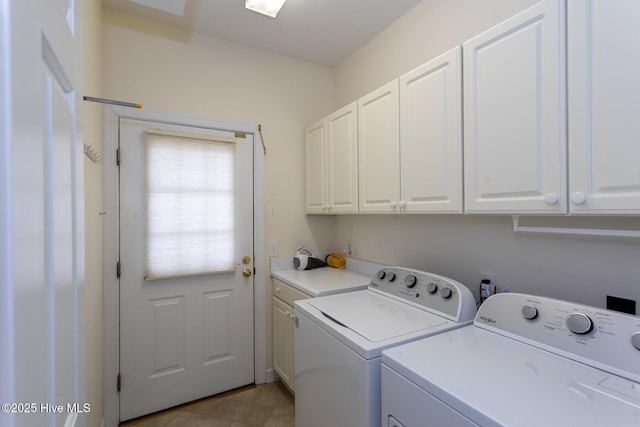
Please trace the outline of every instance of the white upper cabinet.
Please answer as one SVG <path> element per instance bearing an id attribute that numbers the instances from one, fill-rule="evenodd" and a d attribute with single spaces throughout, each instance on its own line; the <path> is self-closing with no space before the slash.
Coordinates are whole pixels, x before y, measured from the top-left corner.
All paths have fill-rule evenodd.
<path id="1" fill-rule="evenodd" d="M 306 213 L 327 213 L 328 208 L 327 195 L 327 180 L 326 175 L 327 171 L 326 162 L 326 138 L 327 126 L 326 119 L 322 119 L 306 127 L 305 132 L 305 209 Z"/>
<path id="2" fill-rule="evenodd" d="M 321 214 L 357 213 L 358 207 L 358 163 L 357 155 L 358 151 L 357 104 L 353 102 L 323 119 L 308 126 L 305 131 L 306 153 L 305 175 L 306 181 L 306 213 Z"/>
<path id="3" fill-rule="evenodd" d="M 394 80 L 358 100 L 359 199 L 359 212 L 364 213 L 399 213 L 400 186 L 399 119 L 398 80 Z"/>
<path id="4" fill-rule="evenodd" d="M 400 77 L 400 151 L 401 191 L 399 207 L 404 212 L 439 213 L 462 213 L 462 133 L 461 86 L 462 82 L 461 49 L 457 47 Z"/>
<path id="5" fill-rule="evenodd" d="M 613 1 L 576 0 L 568 2 L 568 68 L 570 181 L 569 204 L 571 213 L 582 214 L 640 214 L 640 82 L 640 35 L 639 31 L 640 15 L 640 4 L 637 0 Z"/>
<path id="6" fill-rule="evenodd" d="M 358 148 L 357 103 L 353 102 L 327 117 L 327 168 L 329 213 L 357 213 L 358 209 Z"/>
<path id="7" fill-rule="evenodd" d="M 463 45 L 464 78 L 464 137 L 465 211 L 472 213 L 529 213 L 534 214 L 565 213 L 567 208 L 566 183 L 566 120 L 565 1 L 545 0 L 470 40 Z"/>

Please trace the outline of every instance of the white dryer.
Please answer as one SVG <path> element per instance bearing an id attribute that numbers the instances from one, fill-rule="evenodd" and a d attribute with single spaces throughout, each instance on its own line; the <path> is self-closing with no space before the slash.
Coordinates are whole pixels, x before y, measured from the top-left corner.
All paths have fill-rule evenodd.
<path id="1" fill-rule="evenodd" d="M 380 372 L 382 351 L 393 346 L 471 324 L 476 311 L 474 298 L 468 288 L 452 279 L 421 271 L 397 267 L 384 267 L 373 277 L 368 289 L 295 302 L 294 352 L 296 389 L 295 410 L 295 425 L 305 427 L 347 426 L 352 427 L 379 427 L 381 422 L 380 402 Z"/>
<path id="2" fill-rule="evenodd" d="M 547 426 L 622 427 L 640 426 L 640 317 L 633 316 L 569 302 L 521 294 L 499 294 L 489 298 L 479 309 L 473 325 L 384 351 L 382 358 L 382 403 L 383 425 L 398 427 L 436 426 L 533 427 Z"/>

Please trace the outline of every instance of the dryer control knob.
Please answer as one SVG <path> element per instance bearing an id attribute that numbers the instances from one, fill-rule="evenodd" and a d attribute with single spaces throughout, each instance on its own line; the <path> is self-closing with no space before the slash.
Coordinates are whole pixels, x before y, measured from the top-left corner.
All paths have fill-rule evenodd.
<path id="1" fill-rule="evenodd" d="M 380 270 L 377 274 L 378 279 L 382 280 L 383 279 L 385 278 L 386 274 L 384 270 Z"/>
<path id="2" fill-rule="evenodd" d="M 388 281 L 393 282 L 396 278 L 396 274 L 392 272 L 388 273 L 387 277 Z"/>
<path id="3" fill-rule="evenodd" d="M 452 291 L 451 289 L 447 287 L 443 287 L 440 292 L 440 295 L 445 299 L 447 299 L 451 297 L 452 295 Z"/>
<path id="4" fill-rule="evenodd" d="M 536 307 L 531 305 L 526 305 L 522 307 L 522 314 L 524 318 L 530 320 L 535 319 L 538 315 L 538 311 Z"/>
<path id="5" fill-rule="evenodd" d="M 427 291 L 431 294 L 433 294 L 437 292 L 438 288 L 437 284 L 433 282 L 430 282 L 427 286 Z"/>
<path id="6" fill-rule="evenodd" d="M 567 326 L 569 330 L 577 334 L 586 334 L 592 331 L 593 327 L 593 323 L 591 319 L 586 315 L 582 313 L 572 313 L 567 317 L 566 322 Z"/>
<path id="7" fill-rule="evenodd" d="M 410 288 L 414 287 L 416 285 L 417 281 L 417 280 L 416 276 L 412 275 L 408 275 L 405 279 L 405 285 Z"/>
<path id="8" fill-rule="evenodd" d="M 637 349 L 640 350 L 640 332 L 637 332 L 632 335 L 631 340 L 632 345 Z"/>

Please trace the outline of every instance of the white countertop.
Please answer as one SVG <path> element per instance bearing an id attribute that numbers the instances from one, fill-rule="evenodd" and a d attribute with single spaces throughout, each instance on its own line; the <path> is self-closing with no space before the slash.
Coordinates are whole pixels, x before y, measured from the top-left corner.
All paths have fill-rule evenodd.
<path id="1" fill-rule="evenodd" d="M 293 257 L 289 258 L 274 258 L 271 262 L 271 276 L 280 280 L 313 297 L 317 297 L 355 290 L 367 289 L 372 277 L 383 265 L 366 261 L 346 257 L 346 265 L 344 269 L 337 269 L 330 267 L 324 267 L 307 270 L 296 270 L 293 265 Z"/>

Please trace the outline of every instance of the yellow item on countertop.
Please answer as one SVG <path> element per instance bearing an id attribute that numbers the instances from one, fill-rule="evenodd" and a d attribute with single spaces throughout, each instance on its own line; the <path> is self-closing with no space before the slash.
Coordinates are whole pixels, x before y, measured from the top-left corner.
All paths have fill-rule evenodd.
<path id="1" fill-rule="evenodd" d="M 332 253 L 327 256 L 326 261 L 327 265 L 334 268 L 340 269 L 345 267 L 346 262 L 344 256 L 340 254 L 336 253 Z"/>

